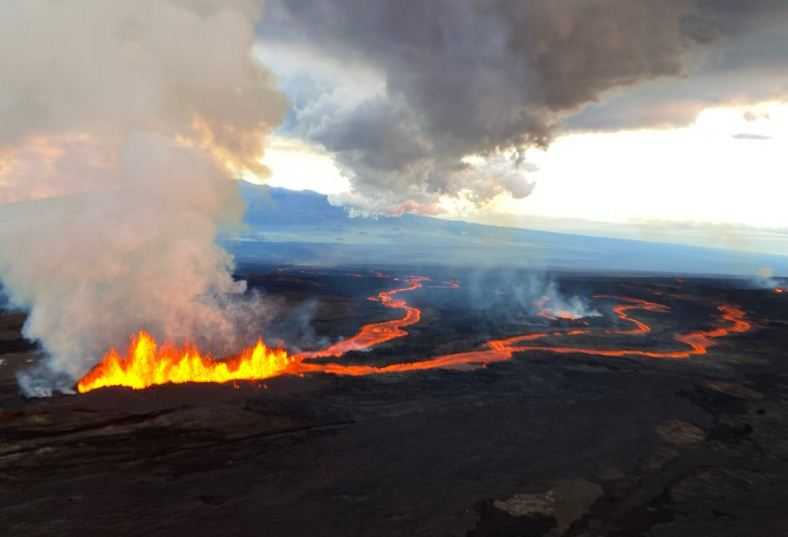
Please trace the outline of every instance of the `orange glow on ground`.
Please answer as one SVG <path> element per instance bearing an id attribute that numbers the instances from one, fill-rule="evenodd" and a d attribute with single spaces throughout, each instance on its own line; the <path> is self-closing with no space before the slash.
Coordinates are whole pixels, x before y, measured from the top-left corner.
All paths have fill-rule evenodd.
<path id="1" fill-rule="evenodd" d="M 611 330 L 610 333 L 621 335 L 643 335 L 651 332 L 651 327 L 645 323 L 627 315 L 627 311 L 637 310 L 661 313 L 669 312 L 669 308 L 665 305 L 644 300 L 627 297 L 612 297 L 608 295 L 595 295 L 595 298 L 602 299 L 606 299 L 623 300 L 628 303 L 616 305 L 612 310 L 620 320 L 631 323 L 633 328 L 626 330 Z"/>
<path id="2" fill-rule="evenodd" d="M 121 356 L 113 349 L 106 354 L 100 363 L 77 383 L 77 390 L 81 393 L 108 386 L 123 386 L 135 389 L 141 389 L 160 384 L 196 382 L 211 382 L 218 383 L 236 380 L 260 380 L 285 373 L 296 363 L 284 349 L 269 349 L 262 341 L 233 358 L 218 360 L 203 355 L 194 347 L 177 348 L 164 346 L 160 347 L 148 333 L 141 332 L 133 338 L 126 356 Z"/>
<path id="3" fill-rule="evenodd" d="M 324 358 L 339 358 L 351 351 L 364 350 L 407 335 L 404 328 L 419 323 L 422 311 L 395 295 L 420 289 L 428 278 L 420 276 L 408 278 L 407 286 L 380 292 L 370 298 L 388 308 L 403 310 L 405 315 L 398 319 L 366 324 L 353 336 L 319 350 L 290 356 L 284 349 L 268 349 L 262 341 L 227 361 L 204 356 L 195 348 L 159 347 L 150 336 L 142 332 L 134 338 L 127 354 L 121 357 L 114 349 L 109 351 L 98 365 L 76 384 L 80 393 L 107 386 L 123 386 L 139 389 L 158 384 L 194 382 L 225 382 L 233 380 L 260 380 L 286 374 L 324 373 L 349 376 L 359 376 L 407 372 L 472 365 L 483 365 L 512 359 L 515 353 L 538 352 L 613 357 L 633 357 L 678 360 L 706 354 L 719 338 L 747 332 L 753 327 L 743 310 L 733 305 L 720 305 L 715 328 L 675 335 L 674 340 L 686 348 L 662 350 L 644 350 L 637 348 L 604 348 L 550 344 L 543 341 L 548 338 L 559 339 L 593 335 L 596 331 L 589 328 L 572 328 L 525 334 L 488 341 L 483 349 L 379 366 L 318 362 L 312 360 Z M 605 330 L 605 334 L 632 336 L 649 334 L 652 329 L 648 324 L 631 316 L 630 311 L 665 313 L 670 310 L 666 305 L 635 298 L 598 295 L 594 298 L 619 301 L 611 310 L 619 320 L 629 324 L 632 328 Z M 437 287 L 458 288 L 458 282 L 452 281 Z"/>
<path id="4" fill-rule="evenodd" d="M 524 345 L 520 343 L 540 340 L 549 337 L 575 336 L 592 334 L 592 330 L 579 330 L 561 331 L 527 334 L 504 339 L 492 340 L 487 343 L 487 349 L 444 355 L 424 360 L 398 363 L 380 367 L 359 365 L 327 364 L 299 364 L 299 369 L 304 372 L 321 372 L 342 375 L 358 376 L 415 371 L 470 365 L 482 365 L 509 360 L 515 353 L 526 352 L 543 352 L 559 354 L 576 354 L 609 357 L 637 357 L 678 360 L 706 354 L 716 339 L 732 334 L 748 332 L 752 327 L 742 310 L 734 306 L 724 305 L 719 307 L 722 321 L 729 323 L 724 326 L 706 331 L 700 331 L 676 335 L 675 340 L 688 346 L 687 350 L 647 351 L 633 348 L 615 349 L 575 346 Z M 638 328 L 643 324 L 637 321 Z"/>
<path id="5" fill-rule="evenodd" d="M 405 300 L 393 298 L 398 294 L 413 291 L 422 287 L 427 278 L 422 276 L 418 276 L 408 279 L 409 286 L 380 292 L 368 300 L 377 301 L 388 308 L 404 310 L 405 314 L 401 319 L 380 322 L 363 325 L 359 332 L 350 338 L 342 340 L 323 349 L 316 351 L 304 353 L 300 356 L 306 359 L 332 357 L 337 358 L 351 351 L 368 349 L 394 339 L 406 336 L 407 332 L 403 328 L 413 325 L 419 322 L 421 318 L 421 310 L 408 304 Z"/>

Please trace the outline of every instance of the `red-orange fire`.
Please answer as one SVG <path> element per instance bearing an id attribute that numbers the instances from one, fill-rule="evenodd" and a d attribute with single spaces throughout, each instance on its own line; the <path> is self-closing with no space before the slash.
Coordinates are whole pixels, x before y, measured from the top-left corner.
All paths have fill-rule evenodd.
<path id="1" fill-rule="evenodd" d="M 717 328 L 675 335 L 674 340 L 688 348 L 647 351 L 636 348 L 603 348 L 536 343 L 543 340 L 591 335 L 593 330 L 576 328 L 520 335 L 488 341 L 485 349 L 439 356 L 427 359 L 381 366 L 351 365 L 313 360 L 325 358 L 339 358 L 350 351 L 367 349 L 407 335 L 404 328 L 420 322 L 421 310 L 394 296 L 419 289 L 428 278 L 417 276 L 409 278 L 407 286 L 381 292 L 370 298 L 389 308 L 404 310 L 404 316 L 398 319 L 364 325 L 354 336 L 319 350 L 290 356 L 282 349 L 270 349 L 261 341 L 237 356 L 226 360 L 217 360 L 203 355 L 195 348 L 159 347 L 149 335 L 142 332 L 135 337 L 126 355 L 121 357 L 114 349 L 107 353 L 99 364 L 77 383 L 77 389 L 81 393 L 108 386 L 123 386 L 140 389 L 158 384 L 196 382 L 224 382 L 234 380 L 260 380 L 284 374 L 324 373 L 353 376 L 408 372 L 476 364 L 482 365 L 511 359 L 515 353 L 534 351 L 561 354 L 574 354 L 610 357 L 642 357 L 656 359 L 682 359 L 705 354 L 718 338 L 749 331 L 752 327 L 743 310 L 731 305 L 719 305 L 720 316 Z M 619 301 L 612 309 L 618 319 L 631 325 L 629 329 L 606 331 L 616 335 L 644 335 L 652 330 L 648 324 L 629 315 L 630 310 L 664 313 L 670 310 L 665 305 L 634 298 L 597 295 L 597 299 Z M 457 288 L 459 284 L 452 280 L 442 287 Z"/>
<path id="2" fill-rule="evenodd" d="M 225 382 L 235 380 L 260 380 L 285 373 L 297 363 L 284 349 L 269 349 L 260 339 L 254 347 L 245 350 L 237 357 L 221 360 L 202 355 L 199 350 L 193 347 L 178 348 L 165 346 L 159 347 L 153 338 L 145 332 L 140 332 L 133 339 L 126 355 L 121 357 L 113 348 L 104 356 L 103 360 L 77 383 L 77 390 L 81 393 L 108 386 L 124 386 L 136 389 L 143 389 L 157 384 L 199 382 Z"/>
<path id="3" fill-rule="evenodd" d="M 403 328 L 418 323 L 421 317 L 421 310 L 409 305 L 402 299 L 393 298 L 398 294 L 419 289 L 428 278 L 421 276 L 408 278 L 408 286 L 381 292 L 368 299 L 379 302 L 388 308 L 405 310 L 403 318 L 364 325 L 356 335 L 317 351 L 290 356 L 284 349 L 269 349 L 261 340 L 253 347 L 245 350 L 238 356 L 224 360 L 218 360 L 203 355 L 194 347 L 179 348 L 168 346 L 159 347 L 154 339 L 147 333 L 141 332 L 134 337 L 125 356 L 120 356 L 116 350 L 110 350 L 97 365 L 77 383 L 77 390 L 81 393 L 104 387 L 119 386 L 141 389 L 160 384 L 195 382 L 224 382 L 236 380 L 260 380 L 288 373 L 301 373 L 315 371 L 322 367 L 327 372 L 332 372 L 332 363 L 321 366 L 305 364 L 305 360 L 330 357 L 336 358 L 354 350 L 363 350 L 408 335 Z M 449 288 L 458 286 L 457 282 L 448 282 Z"/>

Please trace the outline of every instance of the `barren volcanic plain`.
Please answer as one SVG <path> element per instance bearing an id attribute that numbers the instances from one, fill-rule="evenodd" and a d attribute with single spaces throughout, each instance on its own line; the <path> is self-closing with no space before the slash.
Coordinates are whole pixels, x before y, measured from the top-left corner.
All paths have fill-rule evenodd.
<path id="1" fill-rule="evenodd" d="M 266 380 L 156 385 L 142 390 L 114 387 L 30 401 L 19 396 L 15 373 L 37 360 L 39 351 L 20 335 L 25 315 L 5 312 L 0 315 L 0 526 L 8 536 L 260 536 L 677 536 L 774 536 L 788 533 L 788 516 L 783 507 L 788 495 L 788 295 L 724 279 L 563 273 L 553 278 L 562 295 L 583 297 L 593 315 L 577 316 L 531 309 L 512 283 L 528 276 L 432 268 L 327 268 L 241 266 L 239 275 L 277 300 L 282 310 L 263 335 L 269 344 L 285 344 L 296 364 L 280 375 Z"/>

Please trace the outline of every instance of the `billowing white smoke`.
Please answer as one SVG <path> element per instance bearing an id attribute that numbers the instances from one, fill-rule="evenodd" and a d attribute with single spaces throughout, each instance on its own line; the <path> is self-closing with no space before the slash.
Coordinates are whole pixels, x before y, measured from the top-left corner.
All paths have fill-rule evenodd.
<path id="1" fill-rule="evenodd" d="M 576 294 L 569 295 L 562 292 L 557 282 L 548 274 L 541 272 L 525 272 L 518 270 L 497 269 L 493 270 L 482 270 L 471 275 L 467 285 L 470 302 L 473 308 L 492 311 L 510 318 L 515 321 L 522 321 L 524 316 L 530 317 L 536 315 L 552 319 L 565 318 L 577 319 L 585 317 L 597 317 L 602 315 L 589 304 L 589 300 L 583 296 Z"/>
<path id="2" fill-rule="evenodd" d="M 536 313 L 544 317 L 554 319 L 578 319 L 588 317 L 597 317 L 601 316 L 599 311 L 590 307 L 587 300 L 579 295 L 565 296 L 560 292 L 557 284 L 553 281 L 548 281 L 541 292 L 541 295 L 533 303 Z"/>
<path id="3" fill-rule="evenodd" d="M 49 357 L 45 363 L 19 377 L 23 390 L 40 396 L 70 387 L 75 379 L 89 369 L 109 346 L 124 346 L 132 333 L 140 328 L 177 343 L 190 339 L 217 351 L 240 344 L 258 314 L 256 300 L 243 298 L 244 283 L 232 280 L 232 258 L 214 243 L 219 228 L 239 222 L 243 207 L 231 176 L 244 168 L 264 175 L 258 162 L 267 133 L 282 119 L 286 105 L 270 77 L 250 56 L 260 4 L 255 0 L 212 1 L 208 0 L 82 0 L 78 3 L 29 0 L 0 5 L 0 71 L 5 75 L 0 97 L 0 206 L 0 278 L 12 303 L 30 310 L 24 336 L 39 341 Z"/>
<path id="4" fill-rule="evenodd" d="M 784 285 L 782 279 L 776 278 L 772 269 L 768 267 L 762 267 L 757 272 L 756 276 L 751 281 L 756 288 L 765 289 L 781 289 Z"/>

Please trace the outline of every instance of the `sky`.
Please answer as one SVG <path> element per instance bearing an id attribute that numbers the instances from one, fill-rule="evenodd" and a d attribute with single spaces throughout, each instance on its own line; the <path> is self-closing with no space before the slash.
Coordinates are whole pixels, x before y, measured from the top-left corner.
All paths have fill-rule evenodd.
<path id="1" fill-rule="evenodd" d="M 126 175 L 106 172 L 143 132 L 207 152 L 237 177 L 289 188 L 317 190 L 358 217 L 412 213 L 491 224 L 715 246 L 788 255 L 788 217 L 783 157 L 788 139 L 788 3 L 784 0 L 520 0 L 432 0 L 424 3 L 395 0 L 169 0 L 164 11 L 151 1 L 136 9 L 121 6 L 82 20 L 49 15 L 44 1 L 8 6 L 6 36 L 19 32 L 26 54 L 4 54 L 1 67 L 14 75 L 0 94 L 0 203 L 107 190 L 125 182 Z M 190 27 L 209 27 L 223 44 L 208 46 L 187 36 L 170 44 L 161 36 Z M 56 33 L 64 46 L 54 48 L 44 36 Z M 87 34 L 74 34 L 80 24 Z"/>
<path id="2" fill-rule="evenodd" d="M 672 0 L 655 9 L 653 3 L 606 0 L 552 4 L 540 2 L 500 3 L 481 13 L 474 2 L 433 2 L 419 9 L 384 0 L 369 3 L 322 0 L 287 2 L 273 0 L 257 34 L 256 57 L 275 73 L 290 104 L 289 116 L 275 134 L 262 161 L 271 169 L 270 185 L 324 192 L 333 201 L 360 215 L 412 212 L 492 224 L 706 245 L 788 254 L 788 218 L 784 158 L 788 143 L 788 4 L 767 0 L 751 2 Z"/>
<path id="3" fill-rule="evenodd" d="M 788 254 L 782 233 L 788 234 L 788 183 L 785 176 L 785 157 L 788 153 L 788 105 L 776 101 L 747 107 L 716 107 L 703 110 L 693 124 L 682 128 L 653 130 L 629 130 L 612 133 L 578 133 L 561 136 L 548 148 L 530 150 L 527 158 L 539 168 L 528 174 L 535 186 L 531 195 L 518 200 L 504 194 L 482 207 L 446 199 L 440 216 L 488 224 L 676 242 Z M 275 137 L 263 161 L 272 171 L 269 185 L 299 190 L 311 190 L 330 195 L 348 193 L 351 187 L 329 152 L 289 137 Z"/>

